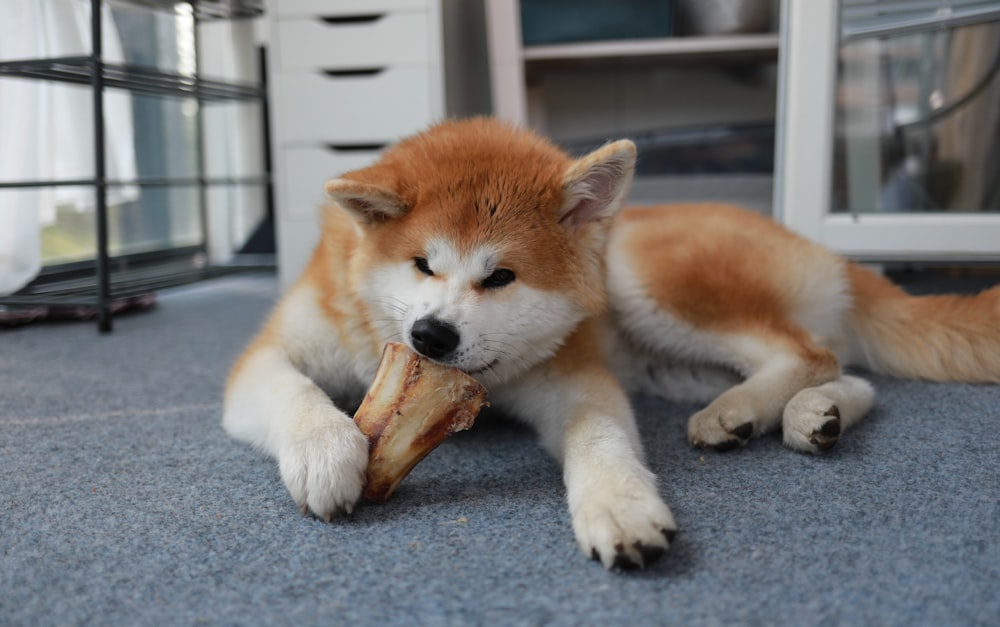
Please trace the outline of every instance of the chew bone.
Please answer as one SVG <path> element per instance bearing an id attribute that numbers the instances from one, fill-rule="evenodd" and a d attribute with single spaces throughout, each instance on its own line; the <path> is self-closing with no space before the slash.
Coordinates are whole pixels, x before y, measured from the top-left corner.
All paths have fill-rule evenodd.
<path id="1" fill-rule="evenodd" d="M 356 423 L 369 439 L 370 451 L 366 486 L 363 495 L 373 501 L 386 502 L 401 480 L 429 453 L 453 433 L 471 427 L 485 401 L 486 389 L 471 377 L 459 370 L 436 363 L 416 354 L 403 344 L 389 342 L 385 347 L 375 378 L 354 417 Z"/>

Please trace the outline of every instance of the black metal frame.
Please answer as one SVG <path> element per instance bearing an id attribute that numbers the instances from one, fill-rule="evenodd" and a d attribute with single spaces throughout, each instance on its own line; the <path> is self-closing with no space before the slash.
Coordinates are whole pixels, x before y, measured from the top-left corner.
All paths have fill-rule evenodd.
<path id="1" fill-rule="evenodd" d="M 99 330 L 104 334 L 112 330 L 112 301 L 249 269 L 274 268 L 273 259 L 245 258 L 220 266 L 207 265 L 207 186 L 212 185 L 264 185 L 268 215 L 273 219 L 273 210 L 265 63 L 261 62 L 262 80 L 260 84 L 243 84 L 202 79 L 198 67 L 192 77 L 128 64 L 104 63 L 101 11 L 104 0 L 90 0 L 91 6 L 91 55 L 0 62 L 0 75 L 88 85 L 92 88 L 94 141 L 94 177 L 86 179 L 6 182 L 0 188 L 32 188 L 54 186 L 94 186 L 95 194 L 96 257 L 93 262 L 60 265 L 48 268 L 28 286 L 15 294 L 0 298 L 0 306 L 15 307 L 96 307 Z M 141 179 L 134 181 L 109 181 L 106 176 L 105 159 L 104 92 L 105 88 L 118 88 L 145 95 L 194 98 L 199 102 L 197 156 L 199 176 L 192 178 Z M 136 255 L 110 256 L 108 247 L 107 187 L 125 184 L 143 186 L 198 186 L 200 194 L 202 241 L 198 246 L 169 249 Z M 206 177 L 203 142 L 203 103 L 224 100 L 258 100 L 262 105 L 265 158 L 263 177 Z M 263 12 L 262 0 L 127 0 L 130 4 L 152 8 L 170 8 L 183 2 L 192 6 L 194 20 L 255 17 Z M 196 64 L 200 59 L 197 24 L 194 34 Z"/>

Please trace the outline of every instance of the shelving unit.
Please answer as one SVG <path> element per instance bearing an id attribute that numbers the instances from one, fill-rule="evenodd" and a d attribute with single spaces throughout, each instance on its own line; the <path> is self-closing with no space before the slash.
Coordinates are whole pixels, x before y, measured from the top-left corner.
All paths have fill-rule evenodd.
<path id="1" fill-rule="evenodd" d="M 656 160 L 655 148 L 672 137 L 689 149 L 697 146 L 693 136 L 717 142 L 730 128 L 761 129 L 774 122 L 777 91 L 776 73 L 781 38 L 778 32 L 606 40 L 550 44 L 523 43 L 520 0 L 486 0 L 493 108 L 499 117 L 533 128 L 575 153 L 611 138 L 630 136 L 639 144 L 641 160 L 647 164 Z M 708 199 L 738 203 L 769 215 L 773 205 L 771 172 L 758 171 L 655 172 L 648 170 L 636 175 L 629 200 L 636 203 L 679 202 Z M 759 135 L 741 147 L 740 156 L 759 148 Z M 772 13 L 776 31 L 777 13 Z"/>
<path id="2" fill-rule="evenodd" d="M 0 306 L 15 308 L 45 307 L 58 308 L 94 307 L 100 332 L 111 332 L 114 305 L 156 290 L 250 269 L 273 268 L 273 260 L 248 258 L 221 265 L 207 264 L 207 187 L 214 185 L 251 185 L 263 187 L 270 208 L 271 180 L 268 154 L 264 159 L 264 173 L 259 176 L 233 177 L 209 177 L 205 175 L 204 134 L 202 104 L 220 101 L 258 101 L 262 104 L 265 153 L 267 140 L 267 91 L 263 80 L 255 85 L 205 79 L 200 76 L 197 22 L 206 20 L 250 18 L 263 14 L 263 0 L 127 0 L 130 5 L 154 9 L 172 9 L 179 4 L 189 4 L 195 21 L 193 37 L 196 67 L 193 75 L 178 74 L 134 65 L 107 63 L 104 59 L 101 12 L 104 0 L 90 0 L 91 52 L 87 55 L 0 62 L 0 76 L 34 79 L 90 86 L 92 92 L 94 145 L 94 173 L 93 178 L 2 182 L 0 189 L 69 186 L 93 186 L 95 193 L 96 256 L 94 261 L 60 268 L 58 273 L 45 272 L 20 292 L 0 298 Z M 108 180 L 105 167 L 105 90 L 109 88 L 118 88 L 137 94 L 195 99 L 198 103 L 197 126 L 197 150 L 198 176 L 182 178 L 151 178 L 123 181 Z M 154 254 L 111 256 L 109 252 L 107 189 L 123 185 L 146 187 L 179 186 L 198 187 L 200 197 L 202 242 L 198 246 L 172 249 Z"/>
<path id="3" fill-rule="evenodd" d="M 522 50 L 522 59 L 529 65 L 551 62 L 582 61 L 601 60 L 611 62 L 644 61 L 662 63 L 702 59 L 724 60 L 728 59 L 755 60 L 777 60 L 779 38 L 776 33 L 760 34 L 694 37 L 591 42 L 569 44 L 525 46 Z"/>
<path id="4" fill-rule="evenodd" d="M 535 126 L 534 113 L 539 105 L 533 101 L 528 85 L 535 76 L 548 70 L 576 66 L 587 68 L 641 64 L 666 66 L 695 63 L 722 64 L 735 62 L 745 64 L 777 61 L 780 35 L 774 33 L 616 40 L 544 45 L 523 45 L 521 34 L 521 16 L 518 0 L 486 0 L 494 113 L 518 124 Z"/>

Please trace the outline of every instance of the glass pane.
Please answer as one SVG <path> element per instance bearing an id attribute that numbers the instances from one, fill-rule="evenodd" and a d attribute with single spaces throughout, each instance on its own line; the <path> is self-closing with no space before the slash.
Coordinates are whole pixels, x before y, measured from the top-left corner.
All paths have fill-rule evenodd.
<path id="1" fill-rule="evenodd" d="M 109 248 L 111 255 L 122 255 L 196 245 L 201 245 L 201 197 L 197 186 L 173 186 L 169 187 L 142 187 L 134 201 L 122 203 L 109 207 Z"/>
<path id="2" fill-rule="evenodd" d="M 210 251 L 215 260 L 227 260 L 231 253 L 239 253 L 252 244 L 250 252 L 259 253 L 263 247 L 273 252 L 273 236 L 266 229 L 265 219 L 267 214 L 266 191 L 263 185 L 215 185 L 209 187 L 207 197 L 210 218 L 209 229 Z"/>
<path id="3" fill-rule="evenodd" d="M 158 188 L 112 187 L 108 191 L 109 253 L 114 256 L 198 245 L 202 242 L 198 189 L 193 186 Z M 41 254 L 43 266 L 94 259 L 96 255 L 96 220 L 93 187 L 61 187 L 36 190 L 4 190 L 0 198 L 37 209 L 41 236 Z"/>
<path id="4" fill-rule="evenodd" d="M 196 54 L 193 15 L 189 4 L 181 2 L 176 4 L 173 11 L 133 5 L 126 2 L 115 2 L 112 7 L 113 23 L 110 32 L 105 33 L 105 48 L 112 58 L 122 58 L 126 64 L 148 67 L 167 72 L 193 76 L 196 72 Z"/>
<path id="5" fill-rule="evenodd" d="M 113 0 L 104 2 L 102 8 L 103 56 L 106 62 L 118 64 L 123 62 L 192 76 L 195 71 L 194 23 L 190 4 L 178 2 L 171 11 L 165 2 L 156 9 Z M 8 1 L 0 3 L 0 60 L 15 60 L 89 55 L 92 50 L 91 39 L 90 0 L 49 0 L 43 3 L 32 0 Z"/>
<path id="6" fill-rule="evenodd" d="M 171 98 L 130 94 L 132 126 L 134 130 L 129 131 L 124 124 L 116 125 L 115 118 L 109 113 L 106 117 L 106 140 L 109 148 L 107 164 L 110 180 L 117 180 L 113 174 L 116 134 L 134 133 L 133 148 L 136 174 L 140 180 L 191 178 L 198 177 L 197 113 L 199 104 L 193 99 Z M 107 90 L 107 94 L 120 93 L 116 90 Z"/>
<path id="7" fill-rule="evenodd" d="M 163 188 L 109 188 L 108 195 L 109 250 L 112 256 L 202 244 L 198 193 L 196 186 Z M 90 260 L 96 256 L 96 220 L 93 188 L 65 186 L 33 189 L 0 189 L 0 202 L 5 207 L 13 207 L 37 220 L 40 237 L 32 242 L 25 238 L 37 250 L 25 250 L 18 253 L 26 258 L 37 257 L 39 248 L 43 266 Z M 171 211 L 163 211 L 162 207 L 171 207 Z"/>
<path id="8" fill-rule="evenodd" d="M 264 123 L 264 115 L 261 104 L 256 101 L 213 101 L 203 104 L 203 120 L 205 171 L 208 178 L 259 177 L 265 172 L 263 127 Z"/>
<path id="9" fill-rule="evenodd" d="M 92 91 L 86 87 L 30 79 L 1 77 L 0 83 L 0 181 L 7 183 L 44 180 L 91 179 L 94 175 L 94 164 Z M 128 94 L 109 92 L 106 104 L 109 115 L 130 113 L 130 103 Z M 124 129 L 125 133 L 115 136 L 124 146 L 126 154 L 131 155 L 131 128 L 128 120 L 114 124 L 116 133 Z M 116 175 L 129 176 L 128 164 L 124 163 L 125 171 L 115 169 Z"/>
<path id="10" fill-rule="evenodd" d="M 1 211 L 4 225 L 8 227 L 13 224 L 18 233 L 4 232 L 3 246 L 0 255 L 13 255 L 13 267 L 34 265 L 40 259 L 43 264 L 60 263 L 93 259 L 96 253 L 95 243 L 96 239 L 93 209 L 93 187 L 63 186 L 57 187 L 11 189 L 0 189 L 0 205 L 7 213 Z"/>
<path id="11" fill-rule="evenodd" d="M 93 188 L 84 188 L 66 187 L 55 191 L 63 197 L 51 199 L 57 202 L 45 206 L 40 213 L 42 264 L 48 265 L 94 259 L 96 255 L 96 225 L 93 208 Z M 88 206 L 81 206 L 85 202 Z M 48 190 L 40 193 L 45 194 Z"/>
<path id="12" fill-rule="evenodd" d="M 839 56 L 836 111 L 832 210 L 838 212 L 1000 212 L 1000 117 L 1000 23 L 992 22 L 945 30 L 935 29 L 890 37 L 859 39 L 842 45 Z"/>

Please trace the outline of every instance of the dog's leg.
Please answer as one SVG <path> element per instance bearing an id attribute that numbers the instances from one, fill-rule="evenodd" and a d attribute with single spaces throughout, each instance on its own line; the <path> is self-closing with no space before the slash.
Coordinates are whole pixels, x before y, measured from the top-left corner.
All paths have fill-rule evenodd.
<path id="1" fill-rule="evenodd" d="M 282 479 L 291 495 L 305 514 L 309 511 L 328 522 L 339 510 L 350 512 L 363 489 L 368 458 L 368 442 L 350 417 L 336 407 L 325 393 L 310 379 L 296 369 L 280 349 L 266 344 L 257 344 L 249 350 L 234 370 L 227 387 L 223 425 L 232 436 L 252 444 L 277 458 Z"/>
<path id="2" fill-rule="evenodd" d="M 610 373 L 576 373 L 571 377 L 540 377 L 506 392 L 511 395 L 505 405 L 513 409 L 535 427 L 547 449 L 562 462 L 569 507 L 576 539 L 582 551 L 609 569 L 620 570 L 648 566 L 667 549 L 676 532 L 676 526 L 671 512 L 659 495 L 654 474 L 645 467 L 637 429 L 626 397 Z"/>
<path id="3" fill-rule="evenodd" d="M 564 479 L 574 532 L 581 549 L 607 568 L 616 570 L 647 566 L 662 555 L 676 534 L 676 525 L 669 509 L 659 496 L 654 475 L 643 465 L 622 416 L 631 421 L 631 414 L 610 415 L 595 409 L 579 408 L 569 420 L 563 435 Z"/>
<path id="4" fill-rule="evenodd" d="M 836 444 L 842 432 L 861 419 L 871 408 L 874 397 L 874 390 L 869 382 L 857 377 L 846 375 L 817 387 L 811 387 L 801 390 L 789 401 L 784 410 L 782 424 L 784 443 L 791 448 L 803 452 L 816 453 L 828 450 Z"/>
<path id="5" fill-rule="evenodd" d="M 839 366 L 832 352 L 813 343 L 804 332 L 793 328 L 787 329 L 760 330 L 752 335 L 747 334 L 720 338 L 719 346 L 732 355 L 733 364 L 748 375 L 746 380 L 723 393 L 705 408 L 692 416 L 688 424 L 689 439 L 695 446 L 709 446 L 723 451 L 745 444 L 749 439 L 778 428 L 785 405 L 801 390 L 836 380 L 840 375 Z"/>

